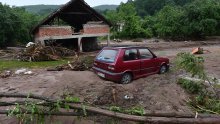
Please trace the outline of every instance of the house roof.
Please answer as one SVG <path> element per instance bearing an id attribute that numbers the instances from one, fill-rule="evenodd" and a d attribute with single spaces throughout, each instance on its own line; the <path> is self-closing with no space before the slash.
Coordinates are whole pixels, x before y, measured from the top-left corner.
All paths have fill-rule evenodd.
<path id="1" fill-rule="evenodd" d="M 57 17 L 58 17 L 69 24 L 70 25 L 77 28 L 82 28 L 81 26 L 86 23 L 90 21 L 101 21 L 111 26 L 111 23 L 104 18 L 104 16 L 103 16 L 97 12 L 92 8 L 83 0 L 70 0 L 69 2 L 65 4 L 61 7 L 55 11 L 53 12 L 36 25 L 31 31 L 31 34 L 33 34 L 38 30 L 41 25 L 50 25 L 53 20 Z"/>

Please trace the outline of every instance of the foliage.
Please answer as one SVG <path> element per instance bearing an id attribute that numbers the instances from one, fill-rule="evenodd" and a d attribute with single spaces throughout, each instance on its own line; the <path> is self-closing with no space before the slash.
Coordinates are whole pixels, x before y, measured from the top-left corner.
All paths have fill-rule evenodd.
<path id="1" fill-rule="evenodd" d="M 108 109 L 115 112 L 119 112 L 133 115 L 138 115 L 143 116 L 145 112 L 144 113 L 144 108 L 137 106 L 127 109 L 124 109 L 120 107 L 116 106 L 112 106 Z"/>
<path id="2" fill-rule="evenodd" d="M 4 47 L 10 44 L 12 44 L 15 39 L 16 35 L 16 32 L 18 32 L 18 28 L 21 27 L 20 20 L 18 16 L 14 13 L 13 14 L 13 10 L 8 6 L 6 5 L 2 5 L 0 2 L 0 30 L 1 28 L 0 35 L 0 48 Z"/>
<path id="3" fill-rule="evenodd" d="M 113 30 L 116 37 L 125 38 L 129 38 L 154 37 L 152 36 L 171 39 L 177 40 L 198 39 L 205 38 L 205 36 L 212 36 L 220 34 L 220 1 L 218 0 L 135 0 L 133 1 L 129 1 L 120 5 L 116 11 L 107 11 L 105 15 L 113 24 Z M 117 29 L 119 23 L 124 24 L 122 32 Z"/>
<path id="4" fill-rule="evenodd" d="M 62 108 L 68 110 L 70 109 L 68 102 L 74 103 L 76 99 L 78 100 L 79 98 L 74 97 L 74 100 L 69 101 L 69 99 L 64 99 L 64 101 L 58 100 L 54 102 L 38 102 L 30 101 L 30 99 L 28 98 L 26 99 L 25 104 L 21 103 L 21 104 L 16 103 L 16 106 L 12 109 L 8 110 L 8 116 L 14 116 L 19 119 L 20 123 L 26 123 L 35 122 L 39 124 L 44 124 L 45 122 L 45 114 L 49 115 L 49 116 L 54 112 L 60 112 L 61 107 Z M 84 105 L 82 105 L 82 110 L 85 116 L 86 116 L 86 109 Z"/>
<path id="5" fill-rule="evenodd" d="M 141 38 L 149 37 L 151 36 L 147 36 L 150 35 L 150 33 L 143 29 L 140 24 L 143 22 L 140 22 L 140 18 L 137 16 L 129 16 L 124 19 L 126 19 L 125 24 L 121 33 L 119 36 L 126 38 Z"/>
<path id="6" fill-rule="evenodd" d="M 193 81 L 185 79 L 180 78 L 178 81 L 178 85 L 179 83 L 181 87 L 182 87 L 189 93 L 194 94 L 194 96 L 192 96 L 190 101 L 188 102 L 190 106 L 196 110 L 196 111 L 204 113 L 220 114 L 220 100 L 210 95 L 211 93 L 205 89 L 205 86 L 200 82 Z"/>
<path id="7" fill-rule="evenodd" d="M 40 18 L 40 17 L 37 16 L 29 13 L 24 10 L 26 9 L 15 7 L 9 7 L 8 5 L 4 5 L 0 3 L 0 29 L 1 27 L 0 36 L 0 48 L 7 47 L 5 46 L 10 46 L 14 45 L 18 43 L 25 43 L 31 41 L 31 38 L 29 32 L 32 27 L 37 23 Z"/>
<path id="8" fill-rule="evenodd" d="M 145 30 L 142 26 L 142 22 L 140 17 L 138 16 L 137 15 L 133 2 L 130 2 L 126 3 L 122 3 L 119 8 L 115 11 L 108 11 L 106 14 L 107 19 L 111 21 L 113 25 L 113 33 L 116 32 L 116 37 L 129 38 L 140 38 L 151 37 L 151 33 L 149 30 Z M 123 26 L 122 31 L 118 31 L 117 27 L 118 29 L 119 24 L 123 24 Z"/>
<path id="9" fill-rule="evenodd" d="M 192 77 L 198 76 L 197 77 L 200 79 L 205 83 L 208 82 L 210 86 L 213 90 L 214 95 L 218 98 L 219 97 L 216 89 L 215 84 L 219 83 L 218 82 L 218 80 L 214 77 L 215 78 L 210 78 L 206 72 L 205 73 L 204 66 L 204 60 L 203 58 L 198 56 L 198 57 L 192 54 L 188 53 L 181 53 L 177 54 L 177 55 L 175 63 L 177 68 L 178 69 L 182 69 L 191 74 L 192 74 Z"/>
<path id="10" fill-rule="evenodd" d="M 183 69 L 192 74 L 192 77 L 197 76 L 200 78 L 205 79 L 206 77 L 206 75 L 204 69 L 204 60 L 203 58 L 198 56 L 198 57 L 192 54 L 188 53 L 178 53 L 176 59 L 175 63 L 178 70 L 179 69 Z"/>
<path id="11" fill-rule="evenodd" d="M 18 43 L 19 43 L 23 44 L 31 41 L 30 30 L 34 27 L 32 26 L 36 25 L 41 18 L 40 16 L 37 16 L 29 13 L 25 11 L 25 9 L 17 7 L 13 8 L 12 8 L 14 12 L 19 18 L 19 23 L 22 25 L 19 27 L 15 27 L 19 30 L 16 32 L 17 36 L 16 39 Z"/>
<path id="12" fill-rule="evenodd" d="M 215 88 L 215 86 L 211 81 L 213 82 L 216 82 L 216 78 L 215 78 L 211 80 L 205 72 L 203 62 L 204 64 L 204 60 L 202 57 L 198 57 L 189 53 L 179 53 L 177 56 L 176 61 L 176 65 L 178 69 L 183 69 L 193 75 L 192 76 L 192 77 L 196 76 L 200 78 L 202 80 L 198 82 L 196 81 L 186 79 L 182 79 L 182 78 L 178 80 L 178 84 L 184 88 L 187 92 L 194 94 L 191 99 L 190 104 L 195 110 L 201 112 L 205 112 L 217 114 L 220 114 L 220 102 L 219 97 Z M 209 84 L 211 86 L 207 88 L 206 80 Z"/>
<path id="13" fill-rule="evenodd" d="M 77 97 L 73 97 L 69 95 L 65 97 L 65 101 L 70 102 L 80 102 L 80 99 Z"/>
<path id="14" fill-rule="evenodd" d="M 206 1 L 208 0 L 196 0 L 190 3 L 189 3 L 182 7 L 178 6 L 169 6 L 171 5 L 166 6 L 157 13 L 155 18 L 157 20 L 155 24 L 156 31 L 158 36 L 165 38 L 170 38 L 178 40 L 193 38 L 204 38 L 205 36 L 209 36 L 216 35 L 219 29 L 218 27 L 219 23 L 219 18 L 220 14 L 218 13 L 220 8 L 219 3 L 220 2 L 216 3 L 218 2 L 214 0 Z"/>
<path id="15" fill-rule="evenodd" d="M 203 89 L 203 86 L 201 82 L 196 82 L 189 80 L 185 80 L 187 79 L 180 78 L 177 83 L 181 85 L 181 87 L 183 87 L 187 92 L 192 94 L 196 94 L 200 93 Z"/>
<path id="16" fill-rule="evenodd" d="M 196 0 L 186 6 L 184 6 L 184 11 L 185 15 L 183 21 L 184 21 L 183 25 L 185 24 L 187 25 L 185 34 L 189 37 L 202 37 L 206 36 L 215 35 L 218 30 L 219 30 L 220 18 L 220 1 L 216 0 Z"/>
<path id="17" fill-rule="evenodd" d="M 165 6 L 161 11 L 157 13 L 155 17 L 156 19 L 156 23 L 154 24 L 154 28 L 157 35 L 161 37 L 168 38 L 179 39 L 177 38 L 183 37 L 184 32 L 182 28 L 181 21 L 182 18 L 184 14 L 182 8 L 174 6 Z"/>
<path id="18" fill-rule="evenodd" d="M 168 4 L 172 4 L 174 2 L 171 0 L 135 0 L 134 2 L 136 6 L 136 9 L 138 13 L 141 17 L 143 17 L 147 15 L 153 15 L 160 10 L 166 5 Z"/>
<path id="19" fill-rule="evenodd" d="M 45 118 L 43 114 L 42 113 L 46 111 L 42 106 L 38 106 L 36 103 L 30 102 L 26 102 L 24 106 L 17 103 L 15 107 L 14 108 L 9 110 L 8 112 L 8 116 L 14 116 L 19 119 L 20 123 L 26 123 L 31 122 L 35 120 L 40 124 L 44 124 Z M 30 113 L 32 114 L 29 114 Z"/>

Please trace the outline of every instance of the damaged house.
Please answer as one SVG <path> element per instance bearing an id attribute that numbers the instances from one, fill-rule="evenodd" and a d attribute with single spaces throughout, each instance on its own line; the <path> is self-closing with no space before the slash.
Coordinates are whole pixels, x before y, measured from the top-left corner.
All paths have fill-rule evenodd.
<path id="1" fill-rule="evenodd" d="M 60 8 L 52 13 L 43 20 L 36 26 L 35 26 L 31 32 L 33 36 L 36 43 L 40 43 L 43 45 L 50 45 L 53 43 L 59 44 L 67 47 L 81 52 L 85 51 L 89 51 L 97 49 L 98 45 L 97 42 L 97 38 L 102 36 L 106 36 L 108 40 L 107 39 L 107 43 L 109 46 L 110 38 L 110 28 L 111 24 L 100 14 L 97 12 L 92 8 L 83 0 L 71 0 Z"/>

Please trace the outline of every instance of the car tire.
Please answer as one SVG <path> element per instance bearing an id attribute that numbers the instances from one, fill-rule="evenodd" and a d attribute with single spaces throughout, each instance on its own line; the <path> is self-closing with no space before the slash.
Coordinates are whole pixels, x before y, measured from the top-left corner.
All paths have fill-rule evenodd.
<path id="1" fill-rule="evenodd" d="M 159 74 L 163 74 L 167 72 L 168 70 L 168 68 L 166 64 L 164 64 L 160 67 Z"/>
<path id="2" fill-rule="evenodd" d="M 123 74 L 123 75 L 120 82 L 122 84 L 127 84 L 131 82 L 132 80 L 132 75 L 130 73 L 127 73 Z"/>

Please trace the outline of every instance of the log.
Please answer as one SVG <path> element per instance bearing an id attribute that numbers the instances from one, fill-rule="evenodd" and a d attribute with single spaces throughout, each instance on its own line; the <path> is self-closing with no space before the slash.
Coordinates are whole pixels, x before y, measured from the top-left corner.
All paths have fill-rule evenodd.
<path id="1" fill-rule="evenodd" d="M 4 97 L 9 98 L 13 97 L 16 98 L 28 98 L 41 100 L 49 102 L 56 102 L 56 100 L 55 99 L 51 99 L 51 98 L 38 95 L 30 94 L 26 94 L 12 93 L 0 93 L 0 97 Z"/>
<path id="2" fill-rule="evenodd" d="M 47 112 L 42 112 L 42 114 L 47 116 L 51 115 L 58 116 L 84 116 L 84 114 L 83 113 L 69 112 L 49 112 L 51 113 Z M 7 116 L 8 112 L 7 110 L 6 110 L 0 110 L 0 114 L 6 114 Z M 32 114 L 33 113 L 29 111 L 29 112 L 24 111 L 26 112 L 22 112 L 20 113 L 20 112 L 16 114 Z M 17 113 L 13 113 L 15 114 Z"/>
<path id="3" fill-rule="evenodd" d="M 180 113 L 163 113 L 159 112 L 161 113 L 155 112 L 148 112 L 150 113 L 145 113 L 144 116 L 159 117 L 168 117 L 183 118 L 195 118 L 195 115 L 194 114 Z M 0 102 L 0 106 L 11 106 L 16 105 L 17 102 L 20 105 L 24 105 L 27 103 L 25 102 L 29 102 L 31 101 L 13 101 L 11 102 Z M 198 113 L 197 118 L 219 118 L 220 116 L 215 114 L 199 114 Z M 49 106 L 54 103 L 57 103 L 55 102 L 39 102 L 41 103 L 37 103 L 37 105 L 45 106 Z M 107 110 L 95 107 L 91 109 L 96 109 L 96 111 L 103 110 L 107 112 L 113 112 L 108 110 Z M 76 107 L 71 105 L 70 108 L 73 109 L 77 109 L 82 110 L 82 106 L 80 107 Z M 65 108 L 66 107 L 61 105 L 61 108 Z"/>
<path id="4" fill-rule="evenodd" d="M 38 100 L 42 100 L 47 102 L 56 103 L 58 100 L 43 96 L 31 94 L 27 94 L 13 93 L 0 93 L 0 99 L 1 97 L 12 98 L 10 97 L 17 98 L 25 98 L 25 99 L 29 98 Z M 67 102 L 64 100 L 60 100 L 60 102 L 73 103 L 71 102 Z M 80 102 L 73 102 L 76 103 L 82 103 Z"/>
<path id="5" fill-rule="evenodd" d="M 175 112 L 171 113 L 166 113 L 156 112 L 152 112 L 150 113 L 145 113 L 144 116 L 148 116 L 159 117 L 168 117 L 183 118 L 195 118 L 196 114 L 181 113 L 173 113 Z M 219 118 L 220 116 L 220 115 L 214 114 L 199 114 L 198 113 L 197 118 Z"/>
<path id="6" fill-rule="evenodd" d="M 191 124 L 219 124 L 220 122 L 220 116 L 218 115 L 198 116 L 198 118 L 194 118 L 194 115 L 185 115 L 181 116 L 181 114 L 177 115 L 174 113 L 146 113 L 145 116 L 141 116 L 131 115 L 126 114 L 102 109 L 100 108 L 83 105 L 82 103 L 69 103 L 69 108 L 71 109 L 75 109 L 82 110 L 83 106 L 85 107 L 87 112 L 102 115 L 112 117 L 125 120 L 139 122 L 156 123 L 175 124 L 173 123 L 186 124 L 184 123 Z M 29 97 L 29 98 L 41 100 L 43 100 L 47 102 L 52 103 L 56 102 L 58 100 L 47 98 L 49 97 L 44 97 L 31 94 L 30 95 L 20 94 L 14 94 L 0 93 L 0 97 L 10 97 L 27 98 L 28 95 Z M 7 105 L 13 105 L 15 104 L 10 103 Z M 7 104 L 7 102 L 5 102 L 3 103 Z M 23 101 L 24 103 L 26 102 L 24 101 Z"/>
<path id="7" fill-rule="evenodd" d="M 85 106 L 86 110 L 86 111 L 94 113 L 111 117 L 113 117 L 125 120 L 139 122 L 156 123 L 174 124 L 178 123 L 181 124 L 186 124 L 184 123 L 191 124 L 219 124 L 220 122 L 220 116 L 219 116 L 215 118 L 182 118 L 168 117 L 170 118 L 164 117 L 155 117 L 141 116 L 131 115 L 115 112 L 107 110 L 100 109 L 95 107 Z M 78 109 L 82 108 L 82 105 L 78 104 L 70 104 L 70 107 L 73 108 Z"/>

